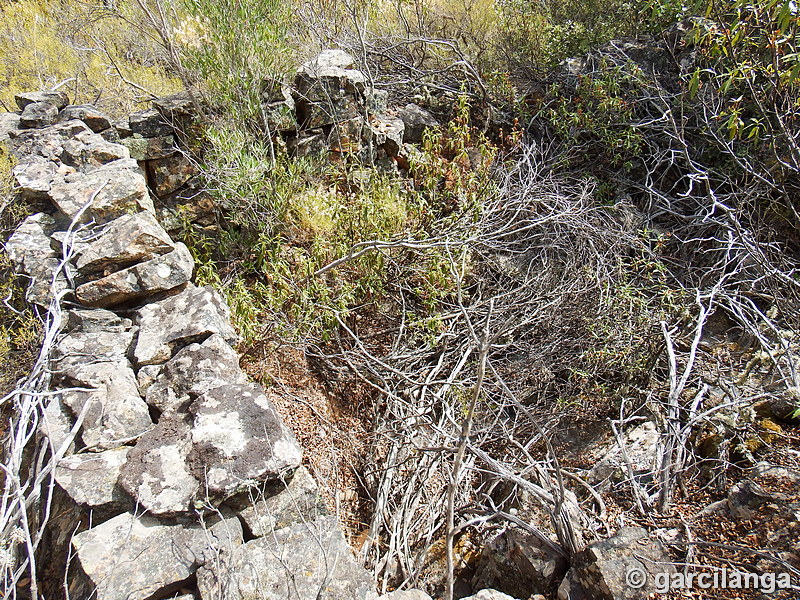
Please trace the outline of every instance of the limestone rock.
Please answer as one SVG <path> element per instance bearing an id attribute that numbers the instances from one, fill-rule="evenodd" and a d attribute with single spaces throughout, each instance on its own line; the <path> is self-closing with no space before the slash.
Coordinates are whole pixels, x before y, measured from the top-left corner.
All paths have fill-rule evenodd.
<path id="1" fill-rule="evenodd" d="M 171 515 L 188 512 L 200 487 L 198 480 L 193 477 L 186 466 L 186 458 L 191 448 L 191 429 L 188 418 L 184 415 L 173 414 L 162 416 L 157 425 L 150 431 L 141 437 L 129 455 L 128 460 L 122 469 L 120 484 L 136 501 L 139 506 L 155 515 Z"/>
<path id="2" fill-rule="evenodd" d="M 498 535 L 483 547 L 472 582 L 474 588 L 480 589 L 487 588 L 496 589 L 517 597 L 526 597 L 534 592 L 550 595 L 557 587 L 567 570 L 568 564 L 566 558 L 532 535 L 524 535 L 510 529 Z"/>
<path id="3" fill-rule="evenodd" d="M 291 597 L 300 600 L 366 600 L 374 595 L 374 584 L 370 576 L 356 561 L 335 517 L 323 517 L 314 521 L 279 530 L 270 536 L 253 540 L 237 548 L 222 560 L 218 569 L 200 568 L 197 574 L 198 585 L 203 600 L 284 600 Z"/>
<path id="4" fill-rule="evenodd" d="M 63 455 L 68 455 L 72 453 L 75 447 L 74 440 L 71 435 L 74 420 L 69 410 L 58 395 L 54 395 L 49 401 L 43 412 L 43 417 L 39 423 L 38 430 L 40 434 L 47 437 L 55 454 L 63 449 Z"/>
<path id="5" fill-rule="evenodd" d="M 198 173 L 197 166 L 183 153 L 179 152 L 170 156 L 148 161 L 146 167 L 150 186 L 154 193 L 160 197 L 168 195 L 179 189 Z"/>
<path id="6" fill-rule="evenodd" d="M 144 137 L 154 137 L 170 135 L 173 133 L 173 129 L 169 123 L 157 109 L 152 108 L 147 110 L 139 111 L 129 116 L 129 126 L 133 134 L 138 134 Z"/>
<path id="7" fill-rule="evenodd" d="M 146 400 L 148 404 L 162 412 L 176 410 L 186 406 L 192 400 L 211 389 L 227 384 L 243 384 L 247 382 L 247 377 L 239 367 L 239 356 L 220 335 L 214 334 L 201 344 L 192 344 L 180 350 L 174 357 L 164 364 L 157 378 L 147 390 Z"/>
<path id="8" fill-rule="evenodd" d="M 415 104 L 411 103 L 398 112 L 398 116 L 403 122 L 405 126 L 403 134 L 403 141 L 409 143 L 422 143 L 423 135 L 427 129 L 439 126 L 439 123 L 431 113 Z"/>
<path id="9" fill-rule="evenodd" d="M 196 478 L 205 480 L 205 487 L 212 496 L 227 498 L 259 482 L 276 478 L 300 465 L 302 452 L 293 435 L 259 386 L 252 385 L 226 385 L 210 390 L 195 400 L 189 409 L 194 417 L 192 431 L 192 451 L 189 457 L 189 466 Z"/>
<path id="10" fill-rule="evenodd" d="M 26 92 L 15 95 L 15 100 L 20 110 L 24 110 L 29 105 L 35 103 L 48 103 L 54 106 L 59 110 L 65 107 L 69 102 L 66 93 L 55 91 L 41 91 L 39 92 Z"/>
<path id="11" fill-rule="evenodd" d="M 25 128 L 40 128 L 48 126 L 54 123 L 58 115 L 58 109 L 50 103 L 44 102 L 33 102 L 25 106 L 20 116 L 20 127 Z"/>
<path id="12" fill-rule="evenodd" d="M 97 453 L 76 454 L 62 459 L 55 468 L 55 478 L 57 483 L 76 503 L 90 508 L 107 509 L 111 508 L 118 509 L 132 503 L 117 485 L 121 468 L 131 448 L 121 447 Z"/>
<path id="13" fill-rule="evenodd" d="M 44 259 L 56 257 L 56 252 L 52 249 L 49 235 L 55 227 L 55 222 L 53 218 L 45 213 L 37 213 L 26 218 L 17 228 L 5 244 L 5 249 L 15 268 L 23 272 L 28 273 L 39 263 Z"/>
<path id="14" fill-rule="evenodd" d="M 83 121 L 93 132 L 98 133 L 111 127 L 111 122 L 109 117 L 91 105 L 70 105 L 63 108 L 59 116 L 59 120 L 66 120 L 77 119 Z"/>
<path id="15" fill-rule="evenodd" d="M 671 563 L 669 555 L 659 541 L 649 538 L 645 529 L 636 527 L 627 527 L 619 530 L 613 537 L 593 543 L 580 552 L 573 556 L 571 567 L 558 590 L 558 600 L 580 600 L 584 599 L 609 600 L 634 600 L 647 597 L 656 592 L 655 582 L 657 573 L 675 573 L 675 567 Z M 631 585 L 631 573 L 642 576 L 632 581 L 642 582 L 642 586 Z"/>
<path id="16" fill-rule="evenodd" d="M 142 176 L 125 167 L 105 170 L 99 169 L 87 174 L 77 173 L 67 176 L 64 181 L 53 185 L 50 191 L 50 197 L 60 211 L 70 219 L 74 219 L 85 205 L 92 201 L 79 220 L 84 223 L 93 218 L 96 223 L 104 223 L 128 213 L 143 211 L 155 212 L 152 201 L 149 197 L 145 180 Z"/>
<path id="17" fill-rule="evenodd" d="M 150 303 L 138 311 L 140 330 L 134 353 L 137 366 L 160 364 L 168 360 L 180 347 L 203 340 L 214 333 L 219 334 L 229 343 L 234 344 L 238 339 L 229 319 L 229 311 L 224 301 L 212 287 L 199 288 L 190 286 L 178 294 L 162 301 Z"/>
<path id="18" fill-rule="evenodd" d="M 277 530 L 302 522 L 309 522 L 327 513 L 318 491 L 317 484 L 305 467 L 300 465 L 288 482 L 279 480 L 264 490 L 263 496 L 250 500 L 245 508 L 237 513 L 246 524 L 254 537 L 268 536 Z"/>
<path id="19" fill-rule="evenodd" d="M 194 269 L 194 261 L 188 249 L 183 243 L 177 243 L 173 251 L 108 275 L 100 279 L 80 285 L 76 291 L 77 300 L 88 306 L 106 307 L 140 298 L 149 295 L 169 290 L 184 284 L 190 280 Z"/>
<path id="20" fill-rule="evenodd" d="M 99 235 L 76 260 L 76 267 L 81 274 L 93 273 L 102 270 L 115 269 L 151 259 L 169 252 L 176 247 L 169 236 L 158 223 L 152 213 L 142 212 L 134 214 L 124 215 L 108 223 Z"/>
<path id="21" fill-rule="evenodd" d="M 76 419 L 84 415 L 81 431 L 81 439 L 86 446 L 93 450 L 101 450 L 117 447 L 124 441 L 137 437 L 152 427 L 147 405 L 139 396 L 134 373 L 124 362 L 102 362 L 94 364 L 89 363 L 73 366 L 65 372 L 65 378 L 73 387 L 88 388 L 86 391 L 66 388 L 60 391 L 61 398 Z"/>
<path id="22" fill-rule="evenodd" d="M 72 543 L 81 567 L 96 588 L 95 600 L 144 600 L 157 594 L 166 595 L 171 589 L 178 590 L 186 580 L 194 574 L 198 567 L 221 553 L 232 552 L 242 541 L 241 527 L 235 518 L 225 519 L 207 528 L 197 525 L 165 525 L 148 516 L 137 517 L 127 512 L 75 536 Z"/>

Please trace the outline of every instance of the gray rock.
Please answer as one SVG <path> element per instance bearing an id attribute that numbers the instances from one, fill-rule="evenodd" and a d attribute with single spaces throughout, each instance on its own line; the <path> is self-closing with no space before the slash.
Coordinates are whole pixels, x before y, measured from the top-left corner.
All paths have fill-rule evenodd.
<path id="1" fill-rule="evenodd" d="M 71 432 L 74 424 L 74 420 L 69 410 L 64 404 L 60 396 L 55 394 L 49 401 L 43 412 L 43 416 L 39 423 L 38 430 L 40 434 L 48 438 L 53 450 L 54 454 L 59 452 L 63 448 L 63 455 L 70 455 L 75 449 L 74 439 Z"/>
<path id="2" fill-rule="evenodd" d="M 180 347 L 196 342 L 200 342 L 213 334 L 220 334 L 229 344 L 235 344 L 238 338 L 229 320 L 229 310 L 224 301 L 212 287 L 198 288 L 190 285 L 180 293 L 165 300 L 148 304 L 138 311 L 140 329 L 138 338 L 134 351 L 137 366 L 160 364 L 167 361 Z"/>
<path id="3" fill-rule="evenodd" d="M 627 527 L 619 530 L 613 537 L 593 543 L 572 557 L 572 565 L 558 590 L 558 600 L 637 600 L 656 593 L 656 575 L 660 573 L 675 574 L 675 569 L 667 552 L 659 541 L 649 538 L 645 529 L 634 527 Z M 631 573 L 643 576 L 635 580 L 631 580 Z M 631 585 L 631 581 L 642 582 L 641 586 Z"/>
<path id="4" fill-rule="evenodd" d="M 76 290 L 76 297 L 83 305 L 98 307 L 107 307 L 134 300 L 157 293 L 170 290 L 186 283 L 191 279 L 194 268 L 194 261 L 188 249 L 183 243 L 177 243 L 173 251 L 108 275 L 100 279 L 80 285 Z"/>
<path id="5" fill-rule="evenodd" d="M 16 133 L 20 126 L 20 116 L 15 113 L 0 113 L 0 148 L 3 143 L 7 142 L 12 132 Z"/>
<path id="6" fill-rule="evenodd" d="M 85 132 L 77 135 L 72 139 L 66 140 L 62 147 L 61 161 L 84 172 L 89 172 L 100 166 L 122 159 L 130 159 L 130 153 L 124 145 L 110 142 L 100 135 L 90 132 Z"/>
<path id="7" fill-rule="evenodd" d="M 136 438 L 151 428 L 152 424 L 146 403 L 139 396 L 134 373 L 125 362 L 102 362 L 100 363 L 87 363 L 70 367 L 64 374 L 64 379 L 72 387 L 89 389 L 83 390 L 65 388 L 60 391 L 61 398 L 76 419 L 83 413 L 84 419 L 81 428 L 81 440 L 91 450 L 102 450 L 117 447 L 123 442 Z"/>
<path id="8" fill-rule="evenodd" d="M 152 596 L 162 597 L 172 590 L 177 591 L 199 566 L 235 549 L 242 541 L 241 527 L 235 518 L 226 519 L 206 528 L 199 525 L 165 525 L 153 518 L 145 516 L 137 517 L 128 511 L 74 537 L 72 543 L 81 567 L 96 588 L 95 600 L 144 600 Z"/>
<path id="9" fill-rule="evenodd" d="M 147 392 L 152 384 L 156 381 L 161 371 L 162 365 L 148 365 L 140 368 L 137 373 L 137 383 L 141 397 L 146 397 Z"/>
<path id="10" fill-rule="evenodd" d="M 298 158 L 303 158 L 320 156 L 326 154 L 329 148 L 327 139 L 324 133 L 317 131 L 316 132 L 304 133 L 290 142 L 287 146 L 293 157 Z"/>
<path id="11" fill-rule="evenodd" d="M 172 515 L 189 512 L 200 486 L 198 480 L 193 477 L 186 466 L 186 459 L 191 447 L 191 429 L 188 418 L 184 415 L 173 414 L 162 416 L 157 425 L 150 431 L 141 437 L 129 455 L 127 463 L 123 466 L 119 484 L 136 500 L 137 504 L 150 513 L 157 515 Z"/>
<path id="12" fill-rule="evenodd" d="M 62 179 L 65 175 L 75 170 L 39 156 L 30 156 L 17 163 L 12 169 L 12 173 L 16 185 L 25 198 L 32 200 L 38 200 L 47 199 L 53 182 Z"/>
<path id="13" fill-rule="evenodd" d="M 649 478 L 657 467 L 658 455 L 658 447 L 660 436 L 653 422 L 647 421 L 622 435 L 627 455 L 635 476 L 645 479 Z M 587 477 L 587 481 L 594 484 L 611 479 L 618 481 L 628 478 L 627 467 L 622 451 L 617 443 L 612 442 L 611 448 L 606 451 L 604 456 L 593 466 Z"/>
<path id="14" fill-rule="evenodd" d="M 374 89 L 368 89 L 366 93 L 366 100 L 368 112 L 371 114 L 380 114 L 385 112 L 388 108 L 389 98 L 389 94 L 387 90 L 382 90 L 372 88 Z"/>
<path id="15" fill-rule="evenodd" d="M 39 156 L 57 162 L 61 161 L 64 151 L 64 144 L 82 133 L 92 133 L 87 125 L 81 121 L 71 120 L 40 129 L 29 129 L 10 132 L 12 136 L 15 156 L 22 157 Z"/>
<path id="16" fill-rule="evenodd" d="M 15 100 L 20 110 L 24 110 L 29 105 L 35 103 L 48 103 L 54 106 L 59 110 L 65 107 L 69 102 L 68 97 L 65 93 L 56 91 L 42 91 L 38 92 L 26 92 L 15 95 Z"/>
<path id="17" fill-rule="evenodd" d="M 79 301 L 87 306 L 97 306 L 103 308 L 130 301 L 161 292 L 170 290 L 186 283 L 191 279 L 194 268 L 194 260 L 188 248 L 183 244 L 177 243 L 173 251 L 144 262 L 81 285 L 74 292 Z"/>
<path id="18" fill-rule="evenodd" d="M 95 509 L 125 509 L 131 502 L 117 485 L 121 468 L 131 448 L 121 447 L 97 453 L 77 454 L 61 459 L 55 469 L 55 479 L 59 486 L 78 504 Z"/>
<path id="19" fill-rule="evenodd" d="M 132 330 L 117 331 L 112 329 L 108 331 L 100 329 L 86 331 L 82 330 L 74 330 L 61 337 L 54 348 L 51 364 L 51 369 L 57 381 L 70 376 L 70 369 L 79 368 L 91 363 L 109 362 L 114 363 L 123 363 L 127 361 L 127 357 L 136 332 Z"/>
<path id="20" fill-rule="evenodd" d="M 214 334 L 201 344 L 192 344 L 180 350 L 176 355 L 163 365 L 157 378 L 147 390 L 146 400 L 148 404 L 162 412 L 177 410 L 186 406 L 192 400 L 212 389 L 227 384 L 243 384 L 247 382 L 247 377 L 239 367 L 239 356 L 220 335 Z"/>
<path id="21" fill-rule="evenodd" d="M 279 480 L 249 501 L 246 507 L 237 512 L 254 537 L 261 537 L 269 535 L 275 531 L 298 523 L 312 521 L 320 516 L 328 514 L 319 494 L 316 482 L 304 466 L 300 466 L 287 482 Z"/>
<path id="22" fill-rule="evenodd" d="M 225 385 L 211 390 L 196 399 L 189 408 L 193 416 L 192 439 L 192 450 L 189 456 L 189 466 L 195 477 L 204 481 L 206 489 L 212 497 L 227 498 L 263 481 L 277 478 L 301 465 L 302 452 L 291 431 L 286 427 L 277 411 L 258 385 Z"/>
<path id="23" fill-rule="evenodd" d="M 115 270 L 139 262 L 149 260 L 172 251 L 175 247 L 170 237 L 157 221 L 152 213 L 146 212 L 124 215 L 106 224 L 102 229 L 102 233 L 77 257 L 76 266 L 79 272 L 83 274 L 94 273 L 103 270 Z"/>
<path id="24" fill-rule="evenodd" d="M 366 600 L 374 596 L 374 584 L 370 576 L 356 561 L 342 534 L 340 526 L 335 517 L 323 517 L 311 522 L 276 531 L 273 535 L 248 542 L 223 558 L 218 569 L 202 568 L 197 571 L 198 586 L 203 600 L 283 600 L 290 598 L 301 600 Z"/>
<path id="25" fill-rule="evenodd" d="M 171 135 L 173 132 L 173 128 L 160 112 L 156 109 L 152 108 L 147 110 L 139 111 L 129 116 L 129 126 L 133 134 L 138 134 L 144 137 L 154 137 Z"/>
<path id="26" fill-rule="evenodd" d="M 268 103 L 264 107 L 264 112 L 266 120 L 271 132 L 284 133 L 290 132 L 297 129 L 297 123 L 295 113 L 295 104 L 291 96 L 286 100 Z"/>
<path id="27" fill-rule="evenodd" d="M 82 215 L 80 222 L 86 222 L 93 218 L 96 223 L 104 223 L 128 213 L 143 211 L 155 212 L 152 201 L 149 196 L 145 179 L 139 174 L 127 168 L 99 169 L 87 174 L 77 173 L 67 176 L 64 181 L 53 185 L 50 191 L 51 201 L 72 221 L 85 205 L 91 203 Z"/>
<path id="28" fill-rule="evenodd" d="M 19 123 L 21 128 L 42 128 L 51 125 L 56 121 L 58 114 L 58 109 L 51 104 L 43 102 L 36 102 L 27 105 L 21 113 Z"/>
<path id="29" fill-rule="evenodd" d="M 176 191 L 192 179 L 199 172 L 196 166 L 185 153 L 178 152 L 170 156 L 148 161 L 146 166 L 150 187 L 157 196 L 161 197 L 166 196 Z"/>
<path id="30" fill-rule="evenodd" d="M 72 331 L 78 330 L 85 333 L 114 332 L 124 332 L 130 330 L 133 322 L 129 319 L 121 317 L 113 312 L 105 309 L 72 309 L 67 312 L 65 323 L 65 330 Z"/>
<path id="31" fill-rule="evenodd" d="M 186 92 L 180 92 L 168 96 L 156 99 L 152 103 L 153 108 L 163 115 L 169 121 L 186 117 L 191 117 L 199 113 L 199 109 L 197 105 L 190 94 Z"/>
<path id="32" fill-rule="evenodd" d="M 535 536 L 522 534 L 511 529 L 501 533 L 484 546 L 475 568 L 475 574 L 472 580 L 473 589 L 491 588 L 518 597 L 527 597 L 534 592 L 550 595 L 558 586 L 569 566 L 566 558 L 542 542 Z"/>
<path id="33" fill-rule="evenodd" d="M 398 156 L 403 143 L 405 126 L 403 121 L 398 118 L 385 115 L 376 115 L 371 118 L 369 122 L 373 140 L 375 145 L 384 149 L 388 156 Z"/>
<path id="34" fill-rule="evenodd" d="M 409 143 L 422 143 L 424 132 L 429 128 L 438 127 L 440 124 L 432 114 L 426 110 L 415 104 L 411 103 L 398 112 L 398 116 L 403 122 L 405 126 L 403 137 L 403 141 Z"/>
<path id="35" fill-rule="evenodd" d="M 59 116 L 59 120 L 66 120 L 77 119 L 83 121 L 94 132 L 98 133 L 110 128 L 111 124 L 109 117 L 91 105 L 70 105 L 63 108 Z"/>
<path id="36" fill-rule="evenodd" d="M 366 88 L 366 78 L 362 72 L 354 68 L 354 60 L 346 53 L 340 50 L 326 50 L 300 67 L 297 72 L 294 87 L 298 118 L 302 126 L 308 128 L 315 128 L 354 118 L 361 114 L 364 103 L 364 95 Z"/>
<path id="37" fill-rule="evenodd" d="M 174 136 L 170 135 L 150 138 L 145 138 L 137 134 L 123 139 L 121 143 L 127 147 L 131 157 L 139 161 L 143 161 L 166 158 L 173 155 L 177 150 L 175 143 Z"/>
<path id="38" fill-rule="evenodd" d="M 58 257 L 51 246 L 50 234 L 55 229 L 55 222 L 53 218 L 45 213 L 36 213 L 26 218 L 17 228 L 5 244 L 5 250 L 16 269 L 25 273 L 30 273 L 36 265 L 45 259 Z"/>

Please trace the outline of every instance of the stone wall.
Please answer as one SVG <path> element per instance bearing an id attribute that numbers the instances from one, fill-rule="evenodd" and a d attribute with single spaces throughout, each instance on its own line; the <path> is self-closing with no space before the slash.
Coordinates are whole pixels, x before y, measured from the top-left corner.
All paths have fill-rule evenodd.
<path id="1" fill-rule="evenodd" d="M 187 248 L 169 235 L 181 211 L 202 226 L 213 221 L 213 205 L 197 183 L 196 169 L 186 149 L 194 118 L 193 105 L 186 95 L 164 98 L 118 125 L 91 106 L 71 106 L 61 92 L 20 94 L 17 99 L 20 112 L 0 115 L 0 138 L 16 158 L 13 174 L 18 193 L 43 209 L 25 219 L 5 245 L 17 270 L 28 278 L 27 300 L 46 308 L 57 294 L 65 311 L 51 355 L 52 393 L 41 416 L 39 431 L 59 459 L 55 468 L 56 506 L 42 554 L 56 597 L 66 563 L 69 594 L 72 599 L 137 600 L 185 597 L 212 599 L 291 598 L 377 599 L 372 579 L 356 561 L 336 518 L 326 513 L 311 475 L 302 467 L 302 450 L 261 387 L 247 380 L 234 349 L 237 339 L 225 300 L 213 289 L 192 284 L 194 262 Z M 404 127 L 400 119 L 369 119 L 359 111 L 376 97 L 368 95 L 361 75 L 336 52 L 300 68 L 297 91 L 269 104 L 274 116 L 290 117 L 295 150 L 315 144 L 340 152 L 347 129 L 352 151 L 376 147 L 384 157 L 399 153 Z"/>

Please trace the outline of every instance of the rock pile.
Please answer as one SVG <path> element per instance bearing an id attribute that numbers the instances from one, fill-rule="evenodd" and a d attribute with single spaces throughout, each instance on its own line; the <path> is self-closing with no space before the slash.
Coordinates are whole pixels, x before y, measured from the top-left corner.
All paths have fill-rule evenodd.
<path id="1" fill-rule="evenodd" d="M 160 600 L 187 591 L 201 599 L 301 598 L 376 599 L 373 580 L 356 562 L 336 518 L 325 513 L 313 478 L 301 467 L 302 450 L 261 387 L 246 380 L 233 346 L 237 340 L 225 301 L 214 289 L 192 284 L 194 262 L 187 248 L 169 236 L 169 223 L 181 201 L 197 216 L 199 198 L 192 190 L 195 169 L 180 141 L 193 119 L 188 96 L 172 96 L 116 125 L 92 106 L 69 106 L 66 96 L 56 91 L 18 95 L 20 114 L 0 119 L 2 140 L 17 158 L 13 174 L 19 193 L 44 209 L 24 220 L 5 246 L 17 270 L 29 278 L 28 301 L 47 308 L 56 293 L 65 309 L 61 331 L 51 354 L 52 395 L 41 419 L 40 431 L 59 458 L 54 475 L 71 517 L 69 522 L 50 521 L 67 549 L 48 549 L 51 557 L 73 555 L 67 576 L 71 597 L 104 600 Z M 338 53 L 304 66 L 298 74 L 297 110 L 310 136 L 330 134 L 342 118 L 369 130 L 385 153 L 402 145 L 402 121 L 388 121 L 379 126 L 359 114 L 368 98 L 363 77 Z"/>

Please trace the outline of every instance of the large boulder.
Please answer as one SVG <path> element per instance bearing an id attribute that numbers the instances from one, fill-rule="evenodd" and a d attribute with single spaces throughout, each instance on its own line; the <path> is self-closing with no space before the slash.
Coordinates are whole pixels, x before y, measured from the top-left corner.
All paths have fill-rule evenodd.
<path id="1" fill-rule="evenodd" d="M 186 283 L 191 279 L 194 268 L 194 261 L 187 247 L 181 243 L 176 243 L 173 251 L 110 274 L 100 279 L 80 285 L 76 290 L 76 298 L 86 306 L 107 307 L 130 301 L 161 292 L 171 290 Z"/>
<path id="2" fill-rule="evenodd" d="M 263 481 L 277 478 L 299 466 L 302 458 L 302 451 L 290 430 L 286 427 L 277 411 L 258 385 L 230 385 L 214 388 L 199 397 L 188 407 L 193 416 L 192 437 L 192 450 L 189 456 L 190 468 L 197 479 L 204 481 L 204 487 L 212 497 L 225 499 Z"/>
<path id="3" fill-rule="evenodd" d="M 229 310 L 224 301 L 212 287 L 198 288 L 190 285 L 180 293 L 160 302 L 152 302 L 138 311 L 139 335 L 134 351 L 134 356 L 138 366 L 160 364 L 165 362 L 182 347 L 195 342 L 201 342 L 211 335 L 219 333 L 226 342 L 234 344 L 238 338 L 229 320 Z"/>
<path id="4" fill-rule="evenodd" d="M 250 541 L 234 550 L 220 561 L 218 568 L 205 567 L 198 570 L 197 580 L 202 600 L 284 600 L 291 597 L 300 600 L 367 600 L 375 596 L 373 579 L 356 561 L 342 533 L 341 526 L 335 517 L 322 517 L 318 519 L 276 531 L 272 535 Z"/>
<path id="5" fill-rule="evenodd" d="M 242 542 L 242 531 L 237 518 L 227 518 L 214 524 L 166 525 L 151 517 L 139 516 L 126 512 L 95 527 L 74 536 L 72 544 L 81 568 L 95 589 L 91 597 L 97 600 L 145 600 L 152 597 L 166 597 L 171 590 L 178 591 L 200 566 L 234 550 Z"/>
<path id="6" fill-rule="evenodd" d="M 150 431 L 141 437 L 135 447 L 130 453 L 121 473 L 120 484 L 136 501 L 139 506 L 154 515 L 173 515 L 189 512 L 200 488 L 200 483 L 192 476 L 186 464 L 186 459 L 191 448 L 191 429 L 190 420 L 184 415 L 173 414 L 162 416 L 157 425 Z"/>
<path id="7" fill-rule="evenodd" d="M 558 600 L 639 600 L 657 592 L 656 581 L 665 574 L 671 575 L 676 572 L 668 553 L 660 542 L 649 537 L 646 529 L 635 527 L 624 527 L 610 538 L 593 543 L 572 557 L 571 567 L 558 590 Z"/>
<path id="8" fill-rule="evenodd" d="M 213 334 L 201 344 L 191 344 L 177 352 L 175 356 L 165 363 L 152 383 L 147 387 L 146 398 L 148 404 L 163 413 L 184 408 L 194 399 L 208 391 L 226 384 L 243 384 L 247 382 L 247 377 L 239 367 L 239 356 L 219 334 Z"/>

